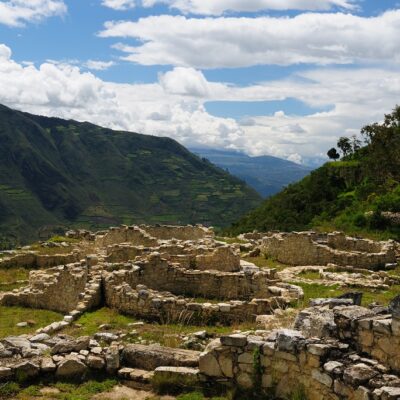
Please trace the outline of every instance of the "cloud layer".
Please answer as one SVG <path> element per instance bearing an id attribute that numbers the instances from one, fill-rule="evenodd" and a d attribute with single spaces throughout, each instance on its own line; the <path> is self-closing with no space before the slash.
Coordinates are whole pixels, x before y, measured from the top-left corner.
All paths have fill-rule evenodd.
<path id="1" fill-rule="evenodd" d="M 329 10 L 335 7 L 339 7 L 345 9 L 354 9 L 353 1 L 345 0 L 144 0 L 143 3 L 146 6 L 151 6 L 157 3 L 162 3 L 167 4 L 171 7 L 179 10 L 184 13 L 189 13 L 203 15 L 220 15 L 228 11 L 243 12 L 255 12 L 265 10 Z"/>
<path id="2" fill-rule="evenodd" d="M 23 26 L 27 23 L 38 22 L 46 18 L 66 14 L 67 8 L 63 0 L 0 0 L 0 24 L 4 24 L 8 26 L 15 27 Z"/>
<path id="3" fill-rule="evenodd" d="M 208 81 L 201 72 L 192 68 L 177 67 L 159 76 L 159 81 L 152 84 L 119 84 L 103 81 L 88 72 L 82 72 L 76 65 L 45 63 L 39 66 L 19 64 L 12 60 L 11 50 L 6 45 L 0 45 L 0 102 L 15 108 L 44 115 L 85 120 L 115 129 L 121 129 L 174 138 L 186 145 L 242 150 L 253 155 L 270 154 L 299 162 L 303 159 L 323 157 L 339 136 L 357 133 L 363 124 L 381 119 L 384 113 L 392 109 L 400 97 L 400 70 L 387 68 L 316 69 L 286 78 L 243 87 Z M 247 118 L 241 122 L 228 118 L 217 118 L 207 112 L 204 105 L 207 101 L 250 101 L 281 100 L 287 98 L 295 98 L 313 107 L 323 108 L 330 107 L 330 111 L 303 116 L 287 115 L 282 111 L 269 116 Z"/>
<path id="4" fill-rule="evenodd" d="M 259 17 L 255 18 L 194 18 L 166 15 L 143 18 L 135 22 L 127 21 L 107 22 L 100 36 L 107 37 L 138 39 L 142 44 L 134 46 L 120 44 L 115 47 L 127 54 L 123 59 L 144 65 L 170 65 L 200 68 L 244 67 L 254 65 L 289 65 L 302 63 L 321 64 L 346 64 L 358 62 L 366 63 L 373 62 L 387 62 L 398 63 L 400 59 L 400 41 L 393 38 L 400 37 L 400 10 L 393 10 L 376 17 L 361 17 L 349 14 L 337 13 L 333 14 L 307 13 L 288 18 Z"/>

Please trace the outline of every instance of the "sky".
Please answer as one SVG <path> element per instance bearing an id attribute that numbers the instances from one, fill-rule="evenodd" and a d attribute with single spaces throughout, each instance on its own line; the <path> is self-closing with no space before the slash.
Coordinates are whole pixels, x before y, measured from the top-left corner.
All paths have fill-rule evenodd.
<path id="1" fill-rule="evenodd" d="M 195 148 L 204 147 L 242 151 L 252 156 L 270 155 L 309 165 L 316 165 L 325 159 L 327 150 L 336 144 L 338 137 L 359 134 L 361 126 L 380 120 L 400 102 L 400 3 L 395 0 L 0 0 L 0 103 L 13 108 L 37 114 L 92 122 L 110 128 L 171 137 L 188 147 Z"/>

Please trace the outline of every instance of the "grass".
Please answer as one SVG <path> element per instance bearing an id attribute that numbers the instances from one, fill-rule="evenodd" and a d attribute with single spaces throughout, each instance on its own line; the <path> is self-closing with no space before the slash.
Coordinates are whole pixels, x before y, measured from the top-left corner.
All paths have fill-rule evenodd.
<path id="1" fill-rule="evenodd" d="M 67 329 L 69 334 L 81 336 L 82 335 L 92 335 L 99 331 L 99 326 L 103 324 L 108 324 L 111 326 L 111 330 L 122 330 L 127 329 L 127 324 L 135 322 L 136 320 L 135 318 L 127 316 L 121 314 L 117 311 L 109 308 L 104 307 L 92 312 L 88 312 L 82 315 L 76 322 L 76 324 L 81 325 L 81 328 L 72 327 Z"/>
<path id="2" fill-rule="evenodd" d="M 46 326 L 55 321 L 62 320 L 62 315 L 53 311 L 32 309 L 31 308 L 15 307 L 10 307 L 0 306 L 0 338 L 12 335 L 18 335 L 32 333 L 39 328 Z M 16 323 L 30 321 L 34 322 L 34 325 L 22 328 L 16 326 Z"/>
<path id="3" fill-rule="evenodd" d="M 67 328 L 64 332 L 75 336 L 92 335 L 99 331 L 100 324 L 108 324 L 111 326 L 109 331 L 119 331 L 129 334 L 133 329 L 137 332 L 133 335 L 128 335 L 125 341 L 134 342 L 138 342 L 143 340 L 149 343 L 158 343 L 164 346 L 171 347 L 180 347 L 183 342 L 182 336 L 188 335 L 192 333 L 204 330 L 210 335 L 217 336 L 230 333 L 235 330 L 240 330 L 244 331 L 256 329 L 256 325 L 251 323 L 241 324 L 230 326 L 204 326 L 176 324 L 169 324 L 145 323 L 144 325 L 131 328 L 127 324 L 137 321 L 132 317 L 123 315 L 114 310 L 105 307 L 95 311 L 85 313 L 76 321 L 76 325 Z"/>
<path id="4" fill-rule="evenodd" d="M 302 278 L 311 280 L 320 279 L 320 275 L 318 271 L 304 271 L 300 272 L 299 276 Z"/>
<path id="5" fill-rule="evenodd" d="M 288 266 L 277 261 L 272 258 L 268 257 L 263 256 L 265 255 L 261 255 L 257 257 L 247 257 L 243 258 L 244 260 L 252 263 L 261 268 L 278 269 L 276 270 L 281 271 L 284 269 L 288 267 Z"/>
<path id="6" fill-rule="evenodd" d="M 80 384 L 64 383 L 60 382 L 48 385 L 41 384 L 33 385 L 23 388 L 16 384 L 10 383 L 0 386 L 0 399 L 27 400 L 47 399 L 62 400 L 90 400 L 97 394 L 108 392 L 117 384 L 117 380 L 107 379 L 108 380 L 100 381 L 93 380 Z M 54 393 L 46 394 L 41 392 L 44 388 L 49 389 L 54 389 Z"/>
<path id="7" fill-rule="evenodd" d="M 29 270 L 24 268 L 11 268 L 7 269 L 0 269 L 0 292 L 9 291 L 21 287 L 27 284 L 21 283 L 17 283 L 17 281 L 24 281 L 28 280 L 29 276 Z"/>
<path id="8" fill-rule="evenodd" d="M 340 288 L 339 285 L 327 286 L 317 283 L 292 283 L 303 288 L 304 294 L 304 299 L 298 302 L 296 306 L 298 308 L 308 307 L 310 299 L 318 298 L 335 297 L 339 296 L 345 293 L 354 291 L 363 293 L 362 305 L 367 306 L 373 302 L 376 302 L 383 305 L 387 305 L 394 297 L 400 294 L 400 285 L 394 285 L 388 290 L 371 290 L 359 288 Z"/>

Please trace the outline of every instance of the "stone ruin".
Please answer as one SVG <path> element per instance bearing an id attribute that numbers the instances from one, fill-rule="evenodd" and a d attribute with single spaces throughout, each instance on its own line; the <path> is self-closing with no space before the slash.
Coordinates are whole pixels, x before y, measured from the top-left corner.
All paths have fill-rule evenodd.
<path id="1" fill-rule="evenodd" d="M 383 271 L 370 271 L 368 278 L 364 271 L 396 261 L 392 242 L 376 242 L 348 238 L 341 234 L 319 235 L 312 233 L 274 234 L 268 235 L 252 234 L 246 238 L 247 243 L 229 245 L 215 240 L 212 230 L 202 227 L 125 226 L 96 233 L 85 231 L 71 231 L 67 235 L 80 241 L 60 266 L 58 256 L 47 259 L 46 269 L 31 270 L 29 286 L 0 295 L 0 304 L 45 308 L 66 313 L 63 321 L 55 322 L 31 335 L 14 336 L 0 340 L 0 382 L 18 379 L 22 374 L 28 378 L 47 377 L 80 379 L 100 372 L 114 376 L 136 387 L 145 388 L 163 381 L 185 388 L 232 387 L 245 393 L 238 398 L 252 398 L 250 393 L 262 393 L 282 398 L 302 393 L 310 400 L 392 400 L 400 398 L 400 299 L 394 299 L 389 307 L 373 306 L 366 308 L 360 306 L 360 294 L 348 295 L 333 299 L 313 299 L 309 307 L 299 312 L 291 329 L 259 330 L 223 336 L 209 343 L 203 352 L 168 348 L 157 345 L 124 344 L 122 335 L 109 332 L 99 332 L 93 337 L 72 338 L 61 331 L 69 326 L 84 312 L 100 305 L 106 305 L 121 312 L 161 323 L 232 324 L 256 319 L 277 309 L 283 309 L 302 296 L 302 290 L 288 281 L 308 282 L 301 273 L 318 271 L 322 283 L 343 281 L 343 274 L 348 274 L 346 284 L 351 287 L 361 281 L 384 289 L 399 281 Z M 287 264 L 295 266 L 278 273 L 275 269 L 262 269 L 240 259 L 239 249 L 253 253 L 261 245 L 261 251 Z M 18 254 L 1 260 L 7 265 L 18 265 Z M 81 259 L 67 259 L 71 254 L 81 255 Z"/>
<path id="2" fill-rule="evenodd" d="M 257 316 L 270 313 L 276 308 L 285 308 L 292 302 L 302 297 L 302 289 L 281 281 L 274 270 L 262 270 L 253 264 L 241 260 L 237 246 L 216 241 L 212 230 L 201 226 L 123 226 L 94 234 L 84 231 L 68 231 L 67 236 L 79 240 L 84 244 L 72 254 L 81 254 L 90 242 L 96 254 L 89 254 L 81 261 L 31 272 L 29 286 L 0 295 L 0 305 L 19 305 L 28 307 L 48 309 L 65 313 L 68 320 L 93 307 L 103 304 L 124 313 L 152 321 L 208 324 L 217 322 L 228 325 L 239 322 L 255 321 Z M 15 265 L 19 255 L 3 260 L 8 265 Z M 56 254 L 53 258 L 54 264 L 60 259 Z M 195 300 L 201 297 L 202 303 Z M 68 260 L 69 254 L 63 256 Z"/>
<path id="3" fill-rule="evenodd" d="M 200 376 L 208 382 L 221 383 L 249 390 L 264 390 L 282 399 L 301 391 L 310 400 L 328 399 L 375 400 L 394 400 L 400 398 L 400 339 L 399 300 L 392 301 L 393 307 L 390 311 L 386 308 L 366 308 L 350 304 L 352 299 L 325 299 L 320 305 L 306 309 L 299 313 L 293 329 L 281 329 L 270 332 L 260 332 L 250 335 L 240 334 L 225 336 L 210 343 L 205 352 L 201 354 L 199 364 Z"/>
<path id="4" fill-rule="evenodd" d="M 396 245 L 394 241 L 384 241 L 378 242 L 366 239 L 347 237 L 343 233 L 337 232 L 325 234 L 321 234 L 313 232 L 294 232 L 290 233 L 276 233 L 262 238 L 261 251 L 265 255 L 274 259 L 284 264 L 299 266 L 314 265 L 323 266 L 329 264 L 335 264 L 341 266 L 352 266 L 357 268 L 372 269 L 377 269 L 392 265 L 396 263 Z"/>

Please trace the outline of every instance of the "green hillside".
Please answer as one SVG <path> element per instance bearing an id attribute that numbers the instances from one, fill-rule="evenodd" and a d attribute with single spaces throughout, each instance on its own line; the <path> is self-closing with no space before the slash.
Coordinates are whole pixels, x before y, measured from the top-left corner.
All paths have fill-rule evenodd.
<path id="1" fill-rule="evenodd" d="M 149 136 L 135 133 L 114 131 L 87 123 L 35 116 L 0 106 L 0 233 L 3 246 L 10 242 L 26 241 L 50 235 L 71 227 L 97 228 L 122 223 L 201 223 L 221 226 L 231 223 L 239 216 L 261 203 L 261 197 L 243 182 L 193 154 L 172 139 Z"/>
<path id="2" fill-rule="evenodd" d="M 263 231 L 279 229 L 288 231 L 313 228 L 327 230 L 340 229 L 354 234 L 361 233 L 377 237 L 400 238 L 400 226 L 394 224 L 384 217 L 384 212 L 400 212 L 400 107 L 396 107 L 392 114 L 386 115 L 383 124 L 377 123 L 364 127 L 361 132 L 364 138 L 364 146 L 358 140 L 345 138 L 344 155 L 341 161 L 328 163 L 316 170 L 299 182 L 291 185 L 276 195 L 268 199 L 258 208 L 241 218 L 226 231 L 231 234 L 255 230 Z"/>

